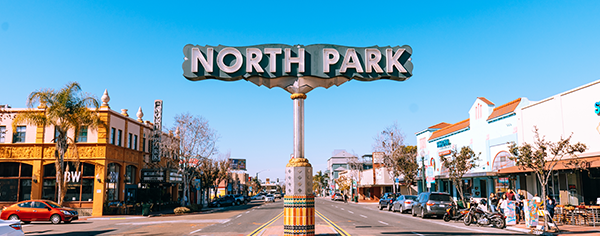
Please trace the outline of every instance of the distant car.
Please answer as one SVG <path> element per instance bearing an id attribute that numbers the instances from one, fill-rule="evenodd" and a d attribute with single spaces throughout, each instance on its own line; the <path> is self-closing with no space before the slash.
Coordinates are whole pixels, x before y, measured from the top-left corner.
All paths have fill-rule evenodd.
<path id="1" fill-rule="evenodd" d="M 378 205 L 379 210 L 386 209 L 390 211 L 392 210 L 392 208 L 393 202 L 396 197 L 396 194 L 392 193 L 385 193 L 379 201 L 379 207 Z"/>
<path id="2" fill-rule="evenodd" d="M 235 199 L 234 197 L 230 195 L 227 195 L 216 199 L 208 205 L 217 207 L 226 206 L 232 206 L 236 205 Z"/>
<path id="3" fill-rule="evenodd" d="M 344 199 L 343 195 L 339 193 L 334 193 L 336 194 L 332 195 L 332 200 L 335 201 L 344 201 Z"/>
<path id="4" fill-rule="evenodd" d="M 7 236 L 23 236 L 24 234 L 21 223 L 19 220 L 12 221 L 8 221 L 0 220 L 0 235 Z"/>
<path id="5" fill-rule="evenodd" d="M 264 196 L 263 194 L 257 194 L 253 196 L 250 198 L 253 200 L 263 200 Z"/>
<path id="6" fill-rule="evenodd" d="M 277 192 L 273 194 L 276 199 L 281 199 L 282 198 L 282 194 L 278 192 Z"/>
<path id="7" fill-rule="evenodd" d="M 25 223 L 29 223 L 32 221 L 50 221 L 54 224 L 58 224 L 62 221 L 65 223 L 69 223 L 73 220 L 78 220 L 78 214 L 76 210 L 63 207 L 52 201 L 48 200 L 27 200 L 12 205 L 1 211 L 0 219 L 5 220 L 20 220 Z"/>
<path id="8" fill-rule="evenodd" d="M 416 216 L 418 215 L 423 218 L 432 215 L 438 216 L 442 216 L 446 213 L 446 209 L 452 204 L 452 200 L 450 194 L 441 192 L 424 192 L 419 195 L 417 202 L 413 205 L 412 212 L 412 216 Z"/>
<path id="9" fill-rule="evenodd" d="M 412 211 L 412 207 L 415 202 L 416 202 L 417 196 L 413 195 L 399 195 L 393 203 L 392 211 L 396 212 L 399 211 L 400 213 L 404 213 L 408 211 Z"/>
<path id="10" fill-rule="evenodd" d="M 274 195 L 272 194 L 267 194 L 264 199 L 265 202 L 274 202 L 275 200 Z"/>

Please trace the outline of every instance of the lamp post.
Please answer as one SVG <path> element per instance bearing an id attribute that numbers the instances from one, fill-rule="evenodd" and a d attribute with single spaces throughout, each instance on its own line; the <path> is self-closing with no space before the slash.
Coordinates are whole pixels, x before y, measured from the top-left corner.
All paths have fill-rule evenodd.
<path id="1" fill-rule="evenodd" d="M 412 51 L 411 46 L 361 47 L 351 47 L 327 44 L 299 45 L 269 44 L 256 45 L 251 47 L 203 46 L 189 44 L 184 47 L 184 61 L 182 65 L 185 78 L 192 81 L 215 79 L 226 81 L 246 80 L 260 86 L 271 88 L 278 87 L 290 93 L 293 101 L 294 119 L 294 157 L 290 159 L 285 169 L 286 179 L 286 194 L 284 200 L 284 236 L 309 235 L 315 235 L 315 218 L 312 167 L 304 155 L 304 102 L 307 93 L 318 87 L 327 88 L 340 85 L 350 80 L 369 81 L 384 79 L 403 81 L 412 76 L 413 65 L 411 61 Z M 226 56 L 235 57 L 235 62 L 226 62 Z M 363 64 L 359 58 L 364 58 Z"/>

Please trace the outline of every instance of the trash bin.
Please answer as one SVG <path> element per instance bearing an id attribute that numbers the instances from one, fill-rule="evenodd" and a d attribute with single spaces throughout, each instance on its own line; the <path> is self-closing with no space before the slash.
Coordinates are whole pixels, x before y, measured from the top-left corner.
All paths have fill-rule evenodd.
<path id="1" fill-rule="evenodd" d="M 353 199 L 354 197 L 354 202 L 358 202 L 358 195 L 354 195 L 354 196 Z"/>
<path id="2" fill-rule="evenodd" d="M 150 212 L 150 209 L 151 205 L 147 203 L 143 203 L 142 206 L 142 215 L 144 216 L 148 216 Z"/>

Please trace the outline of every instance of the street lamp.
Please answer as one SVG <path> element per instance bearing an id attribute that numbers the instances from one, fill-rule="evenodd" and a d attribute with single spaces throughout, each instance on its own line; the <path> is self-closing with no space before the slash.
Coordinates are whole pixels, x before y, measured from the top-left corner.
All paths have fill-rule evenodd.
<path id="1" fill-rule="evenodd" d="M 258 171 L 256 174 L 256 179 L 260 181 L 258 178 L 258 174 L 265 171 L 269 171 L 269 169 L 265 169 L 265 170 Z"/>

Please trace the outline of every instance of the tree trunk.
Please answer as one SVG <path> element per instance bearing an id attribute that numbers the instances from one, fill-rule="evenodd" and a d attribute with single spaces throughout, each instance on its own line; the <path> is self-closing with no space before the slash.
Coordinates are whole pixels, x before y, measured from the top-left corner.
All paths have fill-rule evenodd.
<path id="1" fill-rule="evenodd" d="M 55 140 L 56 144 L 55 146 L 57 153 L 58 151 L 58 156 L 55 157 L 56 159 L 55 165 L 56 169 L 56 174 L 57 196 L 57 203 L 62 206 L 64 198 L 63 190 L 65 192 L 64 175 L 64 157 L 67 150 L 67 140 L 64 134 L 60 128 L 56 128 L 59 133 Z"/>

